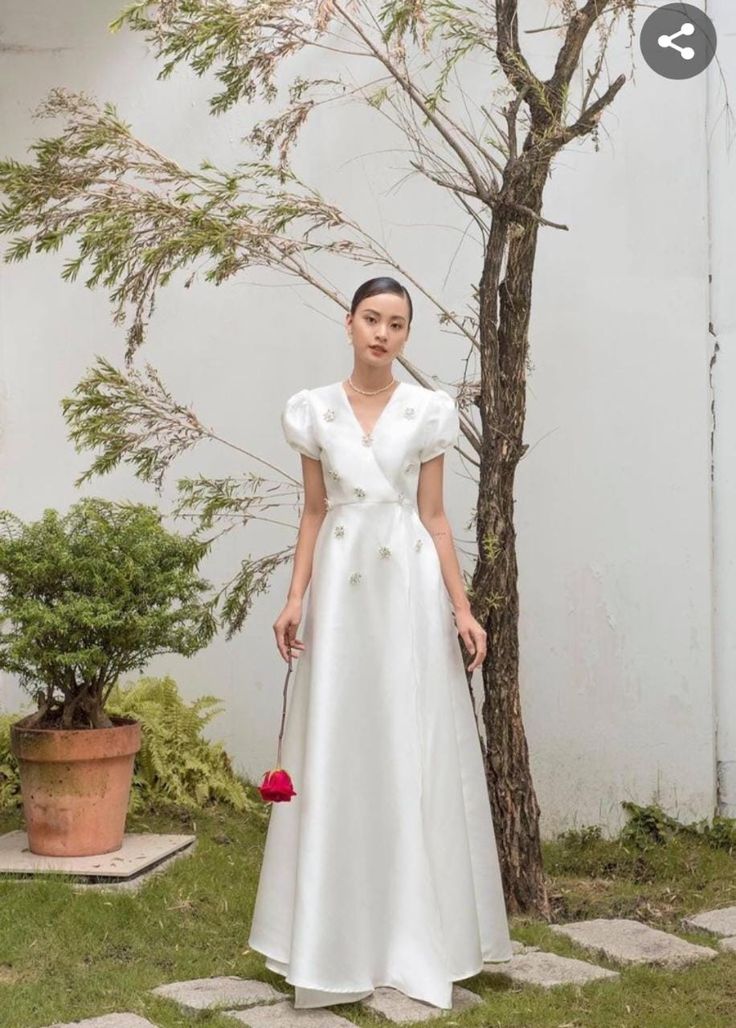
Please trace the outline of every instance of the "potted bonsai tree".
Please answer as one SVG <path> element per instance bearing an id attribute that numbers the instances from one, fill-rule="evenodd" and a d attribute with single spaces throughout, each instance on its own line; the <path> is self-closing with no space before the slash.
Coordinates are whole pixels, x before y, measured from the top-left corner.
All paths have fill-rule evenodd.
<path id="1" fill-rule="evenodd" d="M 104 703 L 122 673 L 143 668 L 153 655 L 170 652 L 189 656 L 207 644 L 215 633 L 214 600 L 204 601 L 200 595 L 211 586 L 195 572 L 210 543 L 166 531 L 155 507 L 87 497 L 73 506 L 64 517 L 47 508 L 39 521 L 26 524 L 9 511 L 0 511 L 0 669 L 15 674 L 37 703 L 37 710 L 11 725 L 11 749 L 19 763 L 23 809 L 31 853 L 71 856 L 110 853 L 122 846 L 136 752 L 140 749 L 140 723 L 132 718 L 109 718 Z"/>

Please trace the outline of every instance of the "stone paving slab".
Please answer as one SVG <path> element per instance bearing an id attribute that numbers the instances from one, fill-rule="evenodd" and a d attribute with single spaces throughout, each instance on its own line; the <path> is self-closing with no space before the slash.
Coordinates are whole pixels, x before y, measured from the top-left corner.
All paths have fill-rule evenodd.
<path id="1" fill-rule="evenodd" d="M 360 1002 L 362 1006 L 375 1012 L 396 1023 L 411 1023 L 425 1021 L 460 1011 L 482 1003 L 482 997 L 472 991 L 453 984 L 452 995 L 452 1011 L 438 1007 L 408 996 L 395 988 L 384 986 L 377 987 L 371 995 Z"/>
<path id="2" fill-rule="evenodd" d="M 238 976 L 218 976 L 206 978 L 182 981 L 161 985 L 150 990 L 153 994 L 173 1000 L 186 1010 L 197 1011 L 236 1004 L 242 1006 L 289 998 L 289 994 L 278 991 L 270 984 L 262 981 L 242 978 Z"/>
<path id="3" fill-rule="evenodd" d="M 687 966 L 697 961 L 716 957 L 719 953 L 715 949 L 690 943 L 672 934 L 631 919 L 614 919 L 598 918 L 577 922 L 550 926 L 552 931 L 568 938 L 580 946 L 603 954 L 611 959 L 624 964 L 651 964 L 675 969 Z"/>
<path id="4" fill-rule="evenodd" d="M 510 962 L 498 963 L 486 963 L 483 967 L 483 973 L 500 974 L 518 983 L 537 985 L 548 988 L 568 984 L 585 984 L 591 981 L 609 978 L 620 978 L 619 972 L 615 971 L 581 960 L 539 950 L 539 947 L 528 947 L 522 952 L 516 953 Z"/>
<path id="5" fill-rule="evenodd" d="M 46 856 L 32 853 L 29 848 L 27 831 L 15 830 L 0 835 L 0 874 L 27 875 L 31 881 L 34 874 L 57 874 L 123 881 L 134 878 L 150 867 L 157 865 L 176 854 L 191 850 L 197 836 L 184 834 L 138 833 L 125 833 L 120 849 L 105 854 L 86 856 Z"/>
<path id="6" fill-rule="evenodd" d="M 108 1014 L 79 1021 L 69 1022 L 62 1024 L 58 1022 L 52 1025 L 46 1026 L 46 1028 L 158 1028 L 152 1022 L 133 1013 L 122 1012 Z"/>
<path id="7" fill-rule="evenodd" d="M 719 936 L 726 937 L 736 936 L 736 905 L 702 912 L 682 918 L 681 922 L 684 928 L 690 930 L 703 930 Z"/>
<path id="8" fill-rule="evenodd" d="M 332 1012 L 327 1007 L 295 1009 L 290 996 L 288 1001 L 274 1003 L 267 1006 L 255 1006 L 245 1010 L 229 1010 L 219 1011 L 220 1015 L 228 1016 L 251 1028 L 303 1028 L 356 1028 L 354 1023 Z"/>
<path id="9" fill-rule="evenodd" d="M 728 937 L 729 938 L 720 939 L 718 944 L 720 950 L 731 952 L 736 952 L 736 936 Z"/>

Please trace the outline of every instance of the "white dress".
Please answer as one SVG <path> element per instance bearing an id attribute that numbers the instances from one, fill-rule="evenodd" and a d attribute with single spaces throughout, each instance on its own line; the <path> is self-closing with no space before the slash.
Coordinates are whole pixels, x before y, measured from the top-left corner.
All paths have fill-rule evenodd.
<path id="1" fill-rule="evenodd" d="M 295 1008 L 350 1002 L 368 996 L 377 986 L 388 986 L 440 1008 L 452 1009 L 452 983 L 479 973 L 484 962 L 510 961 L 512 950 L 480 743 L 451 607 L 432 537 L 419 519 L 416 502 L 419 465 L 454 446 L 459 432 L 458 410 L 449 394 L 402 381 L 394 390 L 370 436 L 365 436 L 341 382 L 297 392 L 287 400 L 281 419 L 286 440 L 295 450 L 322 461 L 328 509 L 316 540 L 306 608 L 297 636 L 305 642 L 290 676 L 281 763 L 291 775 L 297 796 L 272 805 L 248 944 L 295 988 Z"/>

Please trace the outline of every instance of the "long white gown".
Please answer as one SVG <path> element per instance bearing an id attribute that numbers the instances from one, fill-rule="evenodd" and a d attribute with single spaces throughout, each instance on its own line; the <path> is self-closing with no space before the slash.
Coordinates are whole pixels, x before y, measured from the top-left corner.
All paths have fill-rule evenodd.
<path id="1" fill-rule="evenodd" d="M 295 988 L 294 1007 L 303 1008 L 355 1001 L 386 985 L 439 1008 L 452 1009 L 452 983 L 479 973 L 484 962 L 510 961 L 512 950 L 480 744 L 452 611 L 433 540 L 418 517 L 416 501 L 419 465 L 454 446 L 460 429 L 456 404 L 448 393 L 403 381 L 396 387 L 370 435 L 365 436 L 341 382 L 297 392 L 287 400 L 281 419 L 285 438 L 294 449 L 322 462 L 328 509 L 315 543 L 311 581 L 298 637 L 305 641 L 290 678 L 281 761 L 292 777 L 297 796 L 272 805 L 248 943 Z"/>

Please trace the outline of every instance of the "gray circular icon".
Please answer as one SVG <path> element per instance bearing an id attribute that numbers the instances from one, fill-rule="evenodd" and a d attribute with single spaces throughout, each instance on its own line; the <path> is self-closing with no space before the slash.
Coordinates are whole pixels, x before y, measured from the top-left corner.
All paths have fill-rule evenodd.
<path id="1" fill-rule="evenodd" d="M 705 13 L 690 4 L 682 2 L 673 2 L 658 8 L 646 19 L 640 34 L 640 46 L 642 54 L 648 65 L 657 73 L 669 79 L 688 79 L 704 71 L 716 53 L 717 35 L 713 23 Z"/>

